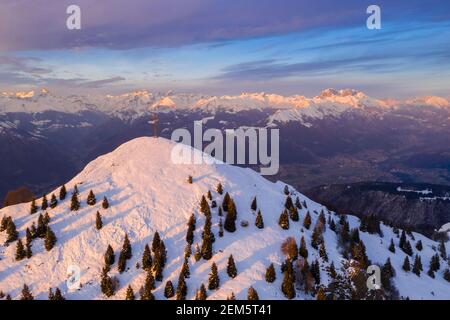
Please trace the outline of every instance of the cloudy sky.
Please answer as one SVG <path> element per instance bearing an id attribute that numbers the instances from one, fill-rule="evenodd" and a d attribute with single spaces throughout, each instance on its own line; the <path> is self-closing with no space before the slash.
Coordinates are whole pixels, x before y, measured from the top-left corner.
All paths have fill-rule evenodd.
<path id="1" fill-rule="evenodd" d="M 113 93 L 136 89 L 155 91 L 171 90 L 212 94 L 234 94 L 246 91 L 261 91 L 289 94 L 313 95 L 328 87 L 360 89 L 375 97 L 407 97 L 421 95 L 450 96 L 450 2 L 446 0 L 348 0 L 344 1 L 322 0 L 115 0 L 102 1 L 81 0 L 0 0 L 0 90 L 25 90 L 44 86 L 63 91 L 104 91 Z M 370 30 L 366 28 L 367 8 L 371 3 L 381 6 L 382 30 Z M 67 30 L 66 25 L 66 7 L 76 3 L 81 9 L 81 30 Z"/>

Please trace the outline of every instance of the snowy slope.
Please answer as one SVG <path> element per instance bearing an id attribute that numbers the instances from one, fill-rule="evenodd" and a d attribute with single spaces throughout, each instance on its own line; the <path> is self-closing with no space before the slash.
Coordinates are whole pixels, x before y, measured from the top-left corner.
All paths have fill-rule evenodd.
<path id="1" fill-rule="evenodd" d="M 183 260 L 187 220 L 193 212 L 198 217 L 194 243 L 200 243 L 204 217 L 198 213 L 201 196 L 210 190 L 220 205 L 222 197 L 215 192 L 215 187 L 220 181 L 236 202 L 238 214 L 237 230 L 234 234 L 226 232 L 223 238 L 218 237 L 218 220 L 217 209 L 212 209 L 213 230 L 216 237 L 213 260 L 195 262 L 192 255 L 189 261 L 191 276 L 187 281 L 189 299 L 195 297 L 195 292 L 202 282 L 206 284 L 212 261 L 216 262 L 219 268 L 221 284 L 219 290 L 208 293 L 210 299 L 224 299 L 233 291 L 238 299 L 246 299 L 248 286 L 255 286 L 261 299 L 285 299 L 280 290 L 282 278 L 279 265 L 285 260 L 279 246 L 290 235 L 300 240 L 303 219 L 308 209 L 312 214 L 313 226 L 322 208 L 327 213 L 325 208 L 294 191 L 294 199 L 297 194 L 301 201 L 305 200 L 308 208 L 300 210 L 300 222 L 291 222 L 289 230 L 282 230 L 277 223 L 285 201 L 284 184 L 269 182 L 254 171 L 223 164 L 175 165 L 170 160 L 173 143 L 165 139 L 142 137 L 126 143 L 111 153 L 94 160 L 78 175 L 66 185 L 69 191 L 78 183 L 82 205 L 80 212 L 69 211 L 70 199 L 60 202 L 56 208 L 48 210 L 51 218 L 50 225 L 58 239 L 57 245 L 49 253 L 44 250 L 42 240 L 34 240 L 33 245 L 33 257 L 19 262 L 14 261 L 15 243 L 7 247 L 0 245 L 0 290 L 17 298 L 24 283 L 28 283 L 36 299 L 46 299 L 49 287 L 59 287 L 67 299 L 102 299 L 99 283 L 104 254 L 109 243 L 115 248 L 116 262 L 110 274 L 120 278 L 120 289 L 112 299 L 124 299 L 126 287 L 131 284 L 135 292 L 144 284 L 145 272 L 136 268 L 136 263 L 140 262 L 145 244 L 151 243 L 155 231 L 159 232 L 166 245 L 168 253 L 168 262 L 164 270 L 164 281 L 158 283 L 154 293 L 157 299 L 162 299 L 165 281 L 170 280 L 176 285 Z M 442 276 L 443 266 L 434 280 L 426 275 L 429 260 L 438 244 L 414 232 L 415 240 L 422 240 L 424 249 L 420 252 L 425 272 L 419 277 L 412 273 L 404 273 L 401 268 L 405 254 L 397 248 L 396 255 L 387 250 L 392 237 L 398 245 L 398 239 L 388 227 L 382 225 L 383 237 L 361 233 L 361 237 L 366 244 L 368 257 L 374 262 L 383 263 L 390 256 L 397 273 L 395 281 L 401 295 L 416 299 L 448 299 L 450 295 L 450 283 L 445 281 Z M 0 210 L 0 217 L 7 215 L 12 217 L 18 228 L 22 239 L 25 235 L 25 229 L 37 220 L 37 214 L 29 215 L 30 204 L 22 204 Z M 128 271 L 120 275 L 117 271 L 117 259 L 126 231 L 132 243 L 133 257 L 127 263 Z M 337 267 L 341 265 L 342 256 L 339 252 L 336 234 L 327 227 L 324 236 L 328 255 Z M 72 265 L 80 266 L 81 274 L 82 289 L 70 293 L 66 288 L 67 268 Z M 250 209 L 250 203 L 255 195 L 264 218 L 265 228 L 261 230 L 254 226 L 255 215 Z M 227 260 L 230 254 L 234 255 L 239 275 L 233 280 L 226 275 Z M 277 277 L 276 283 L 268 284 L 265 280 L 265 271 L 271 262 L 276 265 Z M 86 196 L 91 189 L 95 192 L 98 202 L 93 208 L 86 205 Z M 310 245 L 311 230 L 303 230 L 311 258 L 319 255 Z M 104 227 L 98 232 L 95 228 L 95 214 L 98 209 L 103 216 Z M 106 195 L 112 206 L 106 210 L 102 209 L 100 201 Z M 349 217 L 351 229 L 360 226 L 357 218 Z M 310 299 L 314 298 L 298 291 L 297 299 Z M 250 224 L 247 228 L 239 225 L 242 220 L 248 220 Z M 193 185 L 186 182 L 189 175 L 194 177 Z M 327 283 L 327 273 L 322 270 L 322 280 Z M 0 236 L 0 244 L 5 241 L 5 231 Z"/>

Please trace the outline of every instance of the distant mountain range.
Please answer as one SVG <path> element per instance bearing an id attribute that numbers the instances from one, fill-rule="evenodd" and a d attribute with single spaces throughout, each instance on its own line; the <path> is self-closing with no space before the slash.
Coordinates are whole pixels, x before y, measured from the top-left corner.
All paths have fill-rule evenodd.
<path id="1" fill-rule="evenodd" d="M 386 100 L 374 99 L 359 91 L 327 89 L 317 96 L 310 98 L 299 95 L 290 96 L 262 93 L 246 93 L 235 96 L 210 96 L 197 94 L 157 93 L 138 91 L 120 95 L 75 95 L 61 96 L 45 89 L 35 92 L 5 92 L 0 94 L 0 144 L 2 151 L 0 162 L 0 198 L 3 199 L 8 191 L 24 186 L 28 188 L 36 195 L 40 195 L 59 185 L 77 173 L 89 162 L 99 156 L 136 137 L 153 135 L 153 129 L 150 122 L 154 114 L 159 114 L 158 135 L 169 139 L 172 132 L 179 127 L 193 130 L 193 121 L 202 120 L 204 128 L 233 129 L 241 127 L 267 127 L 280 129 L 281 168 L 279 174 L 271 179 L 280 179 L 303 190 L 326 184 L 343 184 L 372 181 L 439 184 L 450 185 L 450 152 L 448 145 L 450 134 L 450 108 L 448 99 L 436 97 L 425 97 L 407 100 Z"/>

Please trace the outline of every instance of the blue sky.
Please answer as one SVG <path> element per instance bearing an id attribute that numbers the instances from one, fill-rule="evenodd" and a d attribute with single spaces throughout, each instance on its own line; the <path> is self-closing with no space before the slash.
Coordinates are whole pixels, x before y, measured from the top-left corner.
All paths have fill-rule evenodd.
<path id="1" fill-rule="evenodd" d="M 82 11 L 82 30 L 70 31 L 65 28 L 65 7 L 74 2 L 39 0 L 12 1 L 5 0 L 0 6 L 0 90 L 25 89 L 44 86 L 66 91 L 103 91 L 113 93 L 136 89 L 144 89 L 161 91 L 170 90 L 216 94 L 234 94 L 246 91 L 261 91 L 289 94 L 313 95 L 328 87 L 358 89 L 377 97 L 406 97 L 422 95 L 450 96 L 450 3 L 446 1 L 361 1 L 243 0 L 239 2 L 216 0 L 150 0 L 110 1 L 107 7 L 84 0 L 78 1 Z M 368 30 L 366 26 L 366 9 L 369 4 L 377 4 L 381 7 L 382 30 Z"/>

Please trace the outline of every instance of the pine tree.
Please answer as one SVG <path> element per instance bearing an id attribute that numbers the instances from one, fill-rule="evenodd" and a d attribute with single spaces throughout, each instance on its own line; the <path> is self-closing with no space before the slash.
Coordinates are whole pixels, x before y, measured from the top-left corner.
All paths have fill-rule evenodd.
<path id="1" fill-rule="evenodd" d="M 194 258 L 197 262 L 198 261 L 201 259 L 202 255 L 200 248 L 197 243 L 195 249 Z"/>
<path id="2" fill-rule="evenodd" d="M 266 269 L 266 271 L 265 278 L 268 283 L 273 283 L 276 279 L 276 274 L 275 269 L 273 263 Z"/>
<path id="3" fill-rule="evenodd" d="M 149 244 L 146 244 L 144 250 L 144 252 L 142 258 L 142 266 L 144 270 L 151 270 L 152 266 L 152 259 L 150 249 L 148 245 Z"/>
<path id="4" fill-rule="evenodd" d="M 331 219 L 329 224 L 330 230 L 333 230 L 331 231 L 336 232 L 337 228 L 336 230 L 336 225 L 334 219 Z"/>
<path id="5" fill-rule="evenodd" d="M 61 301 L 65 300 L 65 299 L 62 294 L 60 289 L 57 287 L 55 291 L 55 293 L 53 297 L 53 300 L 57 301 Z"/>
<path id="6" fill-rule="evenodd" d="M 196 221 L 194 214 L 192 214 L 189 219 L 188 224 L 188 228 L 186 236 L 186 239 L 187 243 L 192 245 L 194 240 L 194 233 L 195 229 Z"/>
<path id="7" fill-rule="evenodd" d="M 443 260 L 447 260 L 447 255 L 446 248 L 444 240 L 440 240 L 442 241 L 440 242 L 438 250 L 439 250 L 441 257 Z"/>
<path id="8" fill-rule="evenodd" d="M 7 236 L 6 243 L 10 243 L 18 239 L 18 233 L 15 225 L 11 217 L 9 217 L 6 230 Z"/>
<path id="9" fill-rule="evenodd" d="M 96 229 L 98 230 L 102 229 L 103 226 L 102 217 L 99 211 L 97 211 L 96 216 Z"/>
<path id="10" fill-rule="evenodd" d="M 115 256 L 113 248 L 112 249 L 111 245 L 108 245 L 106 252 L 104 256 L 105 265 L 109 267 L 113 265 L 115 261 Z"/>
<path id="11" fill-rule="evenodd" d="M 223 216 L 223 212 L 222 207 L 219 207 L 218 210 L 218 216 L 222 217 Z"/>
<path id="12" fill-rule="evenodd" d="M 53 195 L 52 193 L 50 203 L 50 208 L 53 209 L 57 207 L 58 201 L 54 193 Z"/>
<path id="13" fill-rule="evenodd" d="M 184 253 L 184 257 L 187 259 L 191 256 L 192 252 L 192 248 L 190 244 L 187 244 L 185 247 Z"/>
<path id="14" fill-rule="evenodd" d="M 421 271 L 423 270 L 420 256 L 418 255 L 416 255 L 415 258 L 412 271 L 418 276 L 420 276 Z"/>
<path id="15" fill-rule="evenodd" d="M 400 249 L 404 250 L 404 247 L 406 243 L 406 234 L 404 230 L 403 230 L 400 237 L 399 244 Z"/>
<path id="16" fill-rule="evenodd" d="M 248 290 L 247 296 L 247 300 L 255 301 L 259 300 L 259 297 L 257 291 L 251 286 Z"/>
<path id="17" fill-rule="evenodd" d="M 328 272 L 331 278 L 334 279 L 338 276 L 337 275 L 334 265 L 334 263 L 332 262 L 329 267 L 328 270 Z"/>
<path id="18" fill-rule="evenodd" d="M 207 198 L 210 200 L 212 200 L 212 195 L 210 190 L 208 190 L 207 194 Z"/>
<path id="19" fill-rule="evenodd" d="M 382 277 L 387 278 L 385 279 L 390 279 L 394 277 L 395 275 L 395 271 L 391 263 L 391 262 L 390 258 L 387 258 L 386 262 L 383 266 L 381 271 L 382 273 Z"/>
<path id="20" fill-rule="evenodd" d="M 17 242 L 16 251 L 15 257 L 16 261 L 20 261 L 24 259 L 26 256 L 26 252 L 25 250 L 21 239 L 20 238 Z"/>
<path id="21" fill-rule="evenodd" d="M 290 194 L 289 188 L 286 184 L 284 188 L 284 193 L 286 196 Z"/>
<path id="22" fill-rule="evenodd" d="M 410 240 L 407 240 L 403 248 L 403 251 L 410 256 L 412 256 L 413 253 L 411 245 L 409 241 Z"/>
<path id="23" fill-rule="evenodd" d="M 30 231 L 32 238 L 32 239 L 36 239 L 38 236 L 37 228 L 36 227 L 35 222 L 32 222 L 32 225 Z"/>
<path id="24" fill-rule="evenodd" d="M 187 180 L 189 184 L 193 184 L 193 177 L 190 175 L 189 175 Z"/>
<path id="25" fill-rule="evenodd" d="M 37 207 L 35 198 L 33 198 L 31 203 L 30 210 L 30 214 L 34 214 L 37 213 L 38 209 L 38 207 Z"/>
<path id="26" fill-rule="evenodd" d="M 189 259 L 185 258 L 183 263 L 181 271 L 183 274 L 185 279 L 191 278 L 190 277 L 190 270 L 188 262 L 188 260 Z"/>
<path id="27" fill-rule="evenodd" d="M 132 258 L 132 250 L 131 246 L 130 241 L 127 234 L 125 234 L 124 242 L 122 247 L 122 251 L 121 251 L 124 255 L 127 260 Z"/>
<path id="28" fill-rule="evenodd" d="M 438 271 L 440 268 L 440 258 L 438 254 L 437 253 L 431 257 L 430 264 L 430 270 L 434 271 Z"/>
<path id="29" fill-rule="evenodd" d="M 0 232 L 2 232 L 6 230 L 7 229 L 7 225 L 9 220 L 9 217 L 5 216 L 3 216 L 0 224 Z"/>
<path id="30" fill-rule="evenodd" d="M 70 210 L 73 211 L 78 211 L 80 208 L 80 203 L 78 199 L 78 193 L 74 192 L 72 195 L 71 202 Z"/>
<path id="31" fill-rule="evenodd" d="M 228 210 L 228 206 L 231 199 L 231 198 L 228 192 L 226 192 L 223 199 L 222 206 L 223 209 L 226 213 Z"/>
<path id="32" fill-rule="evenodd" d="M 135 295 L 133 290 L 130 284 L 127 288 L 125 300 L 135 300 Z"/>
<path id="33" fill-rule="evenodd" d="M 419 240 L 416 244 L 416 248 L 418 251 L 422 251 L 423 249 L 423 245 L 421 240 Z"/>
<path id="34" fill-rule="evenodd" d="M 311 239 L 311 246 L 315 249 L 317 250 L 318 249 L 320 244 L 322 243 L 323 239 L 322 232 L 321 234 L 320 228 L 315 227 L 312 234 Z"/>
<path id="35" fill-rule="evenodd" d="M 119 258 L 119 262 L 117 264 L 117 270 L 120 272 L 118 273 L 123 273 L 125 270 L 127 266 L 127 260 L 123 254 L 124 253 L 120 253 Z"/>
<path id="36" fill-rule="evenodd" d="M 344 221 L 341 228 L 340 233 L 340 241 L 344 244 L 348 243 L 350 239 L 350 236 L 349 225 L 348 221 Z"/>
<path id="37" fill-rule="evenodd" d="M 202 243 L 201 252 L 202 257 L 206 260 L 210 260 L 211 259 L 213 254 L 212 249 L 212 243 L 211 236 L 209 235 L 204 235 Z"/>
<path id="38" fill-rule="evenodd" d="M 147 287 L 151 290 L 154 290 L 156 288 L 155 283 L 155 279 L 152 272 L 151 271 L 147 271 L 145 282 L 144 288 Z"/>
<path id="39" fill-rule="evenodd" d="M 287 210 L 284 210 L 280 215 L 279 220 L 279 224 L 282 229 L 287 230 L 289 229 L 289 218 Z"/>
<path id="40" fill-rule="evenodd" d="M 24 285 L 21 293 L 21 297 L 20 300 L 34 300 L 34 298 L 29 288 L 25 283 Z"/>
<path id="41" fill-rule="evenodd" d="M 228 212 L 227 213 L 225 219 L 224 225 L 224 229 L 229 232 L 232 233 L 236 231 L 236 226 L 237 212 L 236 207 L 234 201 L 230 198 L 229 202 L 228 200 L 227 210 L 223 209 Z"/>
<path id="42" fill-rule="evenodd" d="M 316 300 L 320 301 L 322 300 L 326 300 L 326 297 L 324 289 L 321 286 L 318 291 L 316 296 Z"/>
<path id="43" fill-rule="evenodd" d="M 32 257 L 32 249 L 31 249 L 33 237 L 28 227 L 26 230 L 26 241 L 25 248 L 26 246 L 25 252 L 26 250 L 26 256 L 28 259 Z"/>
<path id="44" fill-rule="evenodd" d="M 87 198 L 87 204 L 90 206 L 94 206 L 96 203 L 96 198 L 92 190 L 90 190 L 90 191 Z"/>
<path id="45" fill-rule="evenodd" d="M 302 209 L 301 203 L 300 202 L 299 197 L 296 197 L 295 205 L 297 209 Z"/>
<path id="46" fill-rule="evenodd" d="M 257 209 L 257 201 L 256 197 L 254 197 L 251 204 L 251 210 L 256 211 Z"/>
<path id="47" fill-rule="evenodd" d="M 169 280 L 168 282 L 167 280 L 164 291 L 164 295 L 167 299 L 172 298 L 175 294 L 173 285 L 171 281 Z"/>
<path id="48" fill-rule="evenodd" d="M 299 254 L 305 259 L 307 259 L 308 255 L 308 251 L 306 245 L 306 243 L 303 235 L 300 242 Z"/>
<path id="49" fill-rule="evenodd" d="M 355 228 L 351 230 L 350 235 L 351 241 L 354 243 L 359 243 L 360 241 L 359 229 L 357 228 Z"/>
<path id="50" fill-rule="evenodd" d="M 295 278 L 292 263 L 289 259 L 286 262 L 286 268 L 284 272 L 284 276 L 281 289 L 282 289 L 283 294 L 289 299 L 293 299 L 295 296 L 295 286 L 294 288 Z"/>
<path id="51" fill-rule="evenodd" d="M 286 205 L 284 205 L 286 209 L 286 210 L 290 210 L 290 209 L 294 208 L 293 202 L 291 197 L 289 195 L 286 197 L 285 204 Z"/>
<path id="52" fill-rule="evenodd" d="M 195 300 L 206 300 L 207 298 L 207 294 L 206 289 L 204 284 L 202 283 L 196 294 Z"/>
<path id="53" fill-rule="evenodd" d="M 217 186 L 216 190 L 218 194 L 222 195 L 223 193 L 223 188 L 220 182 Z"/>
<path id="54" fill-rule="evenodd" d="M 45 212 L 44 216 L 43 217 L 43 222 L 47 227 L 50 222 L 50 217 L 48 213 L 49 212 Z"/>
<path id="55" fill-rule="evenodd" d="M 52 288 L 49 288 L 48 299 L 50 301 L 54 300 L 54 294 Z"/>
<path id="56" fill-rule="evenodd" d="M 450 282 L 450 269 L 447 268 L 444 272 L 444 276 L 443 276 L 446 281 Z"/>
<path id="57" fill-rule="evenodd" d="M 211 215 L 210 207 L 204 195 L 203 195 L 201 199 L 200 208 L 200 212 L 201 212 L 206 216 Z"/>
<path id="58" fill-rule="evenodd" d="M 45 249 L 48 251 L 50 251 L 55 245 L 57 241 L 56 235 L 54 233 L 49 226 L 47 229 L 45 237 Z"/>
<path id="59" fill-rule="evenodd" d="M 62 201 L 63 200 L 65 200 L 67 193 L 65 185 L 63 185 L 60 189 L 59 195 L 59 199 Z"/>
<path id="60" fill-rule="evenodd" d="M 227 273 L 231 278 L 235 278 L 237 275 L 237 270 L 234 259 L 232 255 L 231 254 L 228 260 L 227 269 Z"/>
<path id="61" fill-rule="evenodd" d="M 264 223 L 263 218 L 261 213 L 261 209 L 260 211 L 259 209 L 256 217 L 255 224 L 258 229 L 263 229 L 264 227 Z"/>
<path id="62" fill-rule="evenodd" d="M 219 237 L 223 237 L 224 234 L 223 223 L 221 218 L 219 221 Z"/>
<path id="63" fill-rule="evenodd" d="M 152 252 L 154 253 L 160 248 L 161 240 L 159 233 L 156 231 L 153 238 L 152 245 Z"/>
<path id="64" fill-rule="evenodd" d="M 320 257 L 324 260 L 322 261 L 328 262 L 328 257 L 326 249 L 324 242 L 322 242 L 320 246 L 319 253 Z"/>
<path id="65" fill-rule="evenodd" d="M 402 267 L 404 271 L 409 272 L 411 270 L 410 263 L 407 255 L 404 260 L 403 266 Z"/>
<path id="66" fill-rule="evenodd" d="M 291 220 L 295 222 L 298 222 L 299 220 L 299 216 L 297 208 L 293 206 L 289 210 L 289 215 Z"/>
<path id="67" fill-rule="evenodd" d="M 220 281 L 217 267 L 215 263 L 213 263 L 211 267 L 211 272 L 209 278 L 208 289 L 210 290 L 214 290 L 218 289 L 220 285 Z"/>
<path id="68" fill-rule="evenodd" d="M 310 267 L 310 271 L 314 279 L 315 283 L 316 284 L 320 284 L 320 278 L 321 280 L 320 273 L 320 266 L 318 261 L 316 260 L 314 260 L 311 265 Z"/>
<path id="69" fill-rule="evenodd" d="M 107 209 L 108 209 L 110 205 L 108 199 L 105 197 L 107 196 L 105 196 L 102 202 L 102 208 L 106 210 Z"/>
<path id="70" fill-rule="evenodd" d="M 41 209 L 44 211 L 47 210 L 48 206 L 48 202 L 46 194 L 45 196 L 44 194 L 41 205 Z"/>
<path id="71" fill-rule="evenodd" d="M 305 216 L 303 224 L 304 227 L 309 230 L 309 229 L 311 225 L 311 216 L 309 212 L 310 211 L 308 211 Z"/>
<path id="72" fill-rule="evenodd" d="M 393 240 L 391 237 L 391 241 L 389 247 L 389 251 L 392 251 L 390 252 L 395 253 L 395 245 Z"/>
<path id="73" fill-rule="evenodd" d="M 114 295 L 114 287 L 113 282 L 111 278 L 108 274 L 106 270 L 104 270 L 102 271 L 101 282 L 101 290 L 103 294 L 107 297 L 110 297 Z"/>
<path id="74" fill-rule="evenodd" d="M 185 279 L 182 273 L 180 273 L 180 275 L 178 279 L 178 282 L 176 292 L 176 300 L 184 300 L 186 299 L 187 291 L 187 286 L 185 280 Z"/>
<path id="75" fill-rule="evenodd" d="M 153 294 L 152 291 L 155 287 L 155 281 L 153 276 L 151 272 L 147 272 L 146 280 L 145 281 L 144 286 L 141 293 L 141 300 L 153 300 L 155 299 Z"/>
<path id="76" fill-rule="evenodd" d="M 166 261 L 166 251 L 163 240 L 161 241 L 159 246 L 160 247 L 156 249 L 153 261 L 153 270 L 155 275 L 155 279 L 158 281 L 162 281 L 163 279 L 163 271 Z"/>
<path id="77" fill-rule="evenodd" d="M 44 218 L 42 214 L 39 214 L 37 227 L 36 231 L 37 237 L 42 238 L 44 238 L 46 233 L 47 227 L 47 226 L 45 222 Z"/>

